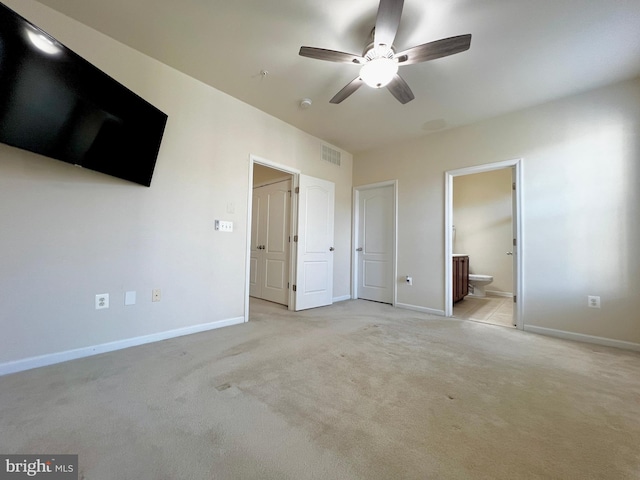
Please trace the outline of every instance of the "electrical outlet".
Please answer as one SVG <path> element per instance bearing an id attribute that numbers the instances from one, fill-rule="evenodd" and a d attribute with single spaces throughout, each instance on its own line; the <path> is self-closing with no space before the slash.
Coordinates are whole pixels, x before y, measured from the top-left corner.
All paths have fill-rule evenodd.
<path id="1" fill-rule="evenodd" d="M 588 296 L 588 307 L 593 308 L 601 308 L 600 300 L 600 296 Z"/>
<path id="2" fill-rule="evenodd" d="M 102 293 L 104 294 L 99 294 L 95 296 L 95 309 L 108 309 L 109 307 L 109 294 L 107 293 Z"/>
<path id="3" fill-rule="evenodd" d="M 153 289 L 152 292 L 152 302 L 159 302 L 161 299 L 161 289 Z"/>

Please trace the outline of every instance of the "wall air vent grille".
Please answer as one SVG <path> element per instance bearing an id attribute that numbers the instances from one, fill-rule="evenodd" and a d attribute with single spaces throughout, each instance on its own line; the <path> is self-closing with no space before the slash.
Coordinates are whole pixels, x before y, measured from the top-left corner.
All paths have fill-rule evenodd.
<path id="1" fill-rule="evenodd" d="M 322 160 L 326 161 L 335 165 L 340 166 L 341 164 L 341 152 L 334 149 L 326 145 L 322 145 L 322 157 L 321 155 Z"/>

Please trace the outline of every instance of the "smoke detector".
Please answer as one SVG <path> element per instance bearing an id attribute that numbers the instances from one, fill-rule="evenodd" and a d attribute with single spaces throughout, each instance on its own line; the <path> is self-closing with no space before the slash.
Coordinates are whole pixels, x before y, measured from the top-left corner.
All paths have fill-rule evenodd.
<path id="1" fill-rule="evenodd" d="M 312 104 L 312 100 L 308 98 L 305 98 L 301 100 L 299 105 L 301 109 L 308 109 Z"/>

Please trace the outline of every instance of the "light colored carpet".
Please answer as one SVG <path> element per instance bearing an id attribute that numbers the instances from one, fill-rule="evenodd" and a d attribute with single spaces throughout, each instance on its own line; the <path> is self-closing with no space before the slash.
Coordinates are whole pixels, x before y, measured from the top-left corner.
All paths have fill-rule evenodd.
<path id="1" fill-rule="evenodd" d="M 81 479 L 381 479 L 640 479 L 640 354 L 544 337 L 507 328 L 430 316 L 365 301 L 351 301 L 295 314 L 269 302 L 252 301 L 252 319 L 249 323 L 11 375 L 0 378 L 0 453 L 78 453 Z"/>

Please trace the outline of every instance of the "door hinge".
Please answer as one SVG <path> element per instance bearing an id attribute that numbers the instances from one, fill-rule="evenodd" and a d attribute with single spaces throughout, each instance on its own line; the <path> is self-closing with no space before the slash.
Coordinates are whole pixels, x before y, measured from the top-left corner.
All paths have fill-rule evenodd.
<path id="1" fill-rule="evenodd" d="M 513 297 L 513 302 L 516 303 L 517 301 L 517 297 L 515 294 Z"/>
<path id="2" fill-rule="evenodd" d="M 287 288 L 289 289 L 290 288 L 290 284 L 288 281 Z"/>
<path id="3" fill-rule="evenodd" d="M 512 184 L 512 190 L 516 190 L 516 184 L 514 181 Z"/>
<path id="4" fill-rule="evenodd" d="M 299 194 L 300 190 L 300 189 L 299 187 L 295 187 L 295 193 L 298 194 Z"/>
<path id="5" fill-rule="evenodd" d="M 297 286 L 294 284 L 292 288 L 292 289 L 295 293 L 297 290 Z"/>
<path id="6" fill-rule="evenodd" d="M 298 242 L 298 235 L 294 235 L 294 242 Z"/>
<path id="7" fill-rule="evenodd" d="M 517 240 L 515 237 L 513 240 L 513 246 L 517 246 Z"/>

